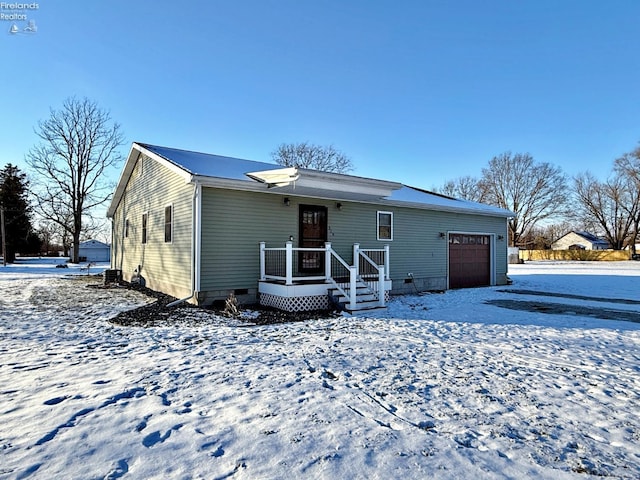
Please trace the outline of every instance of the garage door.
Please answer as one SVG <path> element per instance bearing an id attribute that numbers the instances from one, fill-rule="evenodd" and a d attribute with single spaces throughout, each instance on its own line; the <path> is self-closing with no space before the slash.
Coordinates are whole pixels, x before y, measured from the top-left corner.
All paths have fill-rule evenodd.
<path id="1" fill-rule="evenodd" d="M 456 234 L 449 234 L 449 288 L 464 288 L 490 285 L 490 237 L 486 235 Z"/>

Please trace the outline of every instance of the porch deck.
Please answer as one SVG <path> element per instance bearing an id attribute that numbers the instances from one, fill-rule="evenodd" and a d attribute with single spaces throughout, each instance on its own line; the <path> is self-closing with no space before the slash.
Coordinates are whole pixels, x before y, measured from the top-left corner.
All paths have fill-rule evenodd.
<path id="1" fill-rule="evenodd" d="M 260 242 L 260 277 L 258 290 L 261 304 L 289 311 L 304 311 L 329 308 L 333 304 L 342 309 L 351 311 L 369 308 L 384 308 L 392 285 L 389 276 L 389 246 L 380 249 L 362 249 L 358 243 L 353 245 L 353 265 L 349 264 L 333 250 L 329 241 L 321 248 L 294 248 L 292 242 L 286 242 L 285 247 L 267 248 L 265 242 Z"/>

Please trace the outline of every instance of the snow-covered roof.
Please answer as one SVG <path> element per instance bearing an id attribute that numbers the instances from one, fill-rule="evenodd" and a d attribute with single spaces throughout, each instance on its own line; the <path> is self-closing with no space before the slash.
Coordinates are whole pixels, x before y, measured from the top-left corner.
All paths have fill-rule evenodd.
<path id="1" fill-rule="evenodd" d="M 350 201 L 463 213 L 502 217 L 512 217 L 514 213 L 501 208 L 469 201 L 456 199 L 399 183 L 383 180 L 298 168 L 287 168 L 276 164 L 203 153 L 140 143 L 134 143 L 122 173 L 107 215 L 112 217 L 123 193 L 129 177 L 140 154 L 153 158 L 180 175 L 188 182 L 197 182 L 205 186 L 242 190 L 267 192 L 283 195 Z"/>
<path id="2" fill-rule="evenodd" d="M 252 172 L 282 169 L 281 165 L 210 154 L 183 150 L 140 143 L 139 145 L 143 147 L 147 150 L 156 154 L 180 168 L 193 175 L 238 180 L 248 180 L 246 173 Z"/>
<path id="3" fill-rule="evenodd" d="M 606 240 L 602 239 L 591 233 L 586 231 L 575 231 L 572 233 L 574 233 L 580 236 L 586 240 L 592 243 L 597 244 L 604 244 L 608 245 L 608 242 Z"/>
<path id="4" fill-rule="evenodd" d="M 418 208 L 428 206 L 436 210 L 455 211 L 466 211 L 470 213 L 499 216 L 511 217 L 515 214 L 507 210 L 493 206 L 466 200 L 462 200 L 409 186 L 404 186 L 398 190 L 394 191 L 388 199 L 390 201 L 417 207 Z"/>

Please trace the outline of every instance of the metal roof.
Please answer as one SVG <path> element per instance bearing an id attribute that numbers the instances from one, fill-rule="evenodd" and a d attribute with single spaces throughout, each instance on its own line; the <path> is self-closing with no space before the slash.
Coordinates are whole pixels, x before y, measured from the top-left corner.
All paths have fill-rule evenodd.
<path id="1" fill-rule="evenodd" d="M 299 168 L 296 175 L 292 175 L 288 168 L 286 173 L 293 180 L 276 185 L 265 183 L 264 179 L 269 175 L 265 172 L 274 171 L 274 176 L 279 177 L 277 170 L 285 171 L 285 167 L 277 164 L 248 160 L 140 143 L 134 143 L 122 173 L 106 216 L 112 217 L 123 193 L 127 182 L 139 155 L 143 154 L 155 159 L 183 177 L 188 182 L 198 182 L 205 186 L 240 190 L 259 191 L 275 194 L 360 202 L 365 203 L 483 215 L 509 218 L 515 215 L 510 211 L 497 207 L 454 198 L 389 181 Z"/>

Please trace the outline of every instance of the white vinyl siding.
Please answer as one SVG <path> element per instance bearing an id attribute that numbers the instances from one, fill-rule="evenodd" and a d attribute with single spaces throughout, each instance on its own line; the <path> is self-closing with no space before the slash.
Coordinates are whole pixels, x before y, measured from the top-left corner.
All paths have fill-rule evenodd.
<path id="1" fill-rule="evenodd" d="M 144 171 L 141 170 L 141 155 L 128 182 L 124 193 L 114 214 L 113 258 L 114 262 L 113 267 L 122 270 L 123 278 L 129 282 L 138 266 L 142 267 L 140 272 L 145 281 L 147 287 L 181 298 L 187 296 L 191 290 L 191 280 L 192 264 L 191 258 L 192 239 L 193 197 L 194 185 L 185 183 L 184 179 L 151 158 L 145 158 Z M 171 205 L 171 242 L 165 242 L 165 207 Z M 146 243 L 142 244 L 142 216 L 145 212 L 147 216 Z"/>
<path id="2" fill-rule="evenodd" d="M 225 298 L 232 289 L 256 290 L 259 274 L 259 241 L 265 241 L 268 247 L 283 247 L 291 235 L 295 247 L 299 246 L 298 229 L 299 204 L 327 206 L 328 238 L 333 248 L 347 263 L 352 263 L 353 243 L 359 243 L 362 248 L 383 248 L 385 244 L 390 244 L 390 262 L 393 291 L 398 293 L 415 291 L 412 283 L 404 283 L 408 272 L 412 272 L 418 288 L 441 290 L 447 289 L 448 241 L 440 236 L 440 232 L 463 231 L 506 236 L 505 218 L 443 212 L 385 205 L 386 209 L 381 211 L 380 205 L 342 201 L 340 210 L 335 201 L 301 197 L 288 197 L 291 203 L 286 207 L 281 196 L 276 194 L 243 192 L 210 188 L 204 188 L 203 192 L 202 247 L 202 290 L 212 292 L 211 297 Z M 506 241 L 497 240 L 495 254 L 497 284 L 506 283 Z M 379 212 L 391 214 L 391 233 L 393 240 L 379 238 L 377 217 Z"/>

